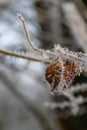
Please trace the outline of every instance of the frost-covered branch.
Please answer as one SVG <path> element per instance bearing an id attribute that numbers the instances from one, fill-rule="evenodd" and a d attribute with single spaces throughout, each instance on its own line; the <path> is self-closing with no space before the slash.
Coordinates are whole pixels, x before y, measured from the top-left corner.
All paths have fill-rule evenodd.
<path id="1" fill-rule="evenodd" d="M 30 37 L 30 35 L 28 29 L 28 28 L 24 19 L 22 15 L 20 14 L 18 14 L 18 16 L 22 24 L 24 30 L 25 36 L 27 40 L 27 42 L 29 54 L 25 53 L 22 53 L 18 52 L 5 49 L 0 48 L 0 53 L 12 56 L 23 58 L 29 60 L 42 62 L 50 64 L 48 63 L 50 63 L 57 58 L 68 59 L 66 58 L 74 59 L 80 66 L 83 72 L 87 72 L 87 53 L 75 52 L 69 51 L 68 49 L 60 47 L 60 45 L 55 45 L 54 49 L 52 50 L 45 50 L 47 51 L 37 48 L 33 42 L 32 41 Z"/>
<path id="2" fill-rule="evenodd" d="M 64 95 L 69 101 L 63 100 L 65 101 L 59 102 L 55 102 L 51 103 L 53 102 L 49 103 L 51 102 L 47 102 L 43 105 L 45 105 L 45 107 L 47 107 L 53 110 L 56 109 L 62 110 L 61 111 L 62 113 L 61 114 L 62 118 L 64 116 L 63 113 L 63 111 L 66 111 L 66 107 L 68 109 L 67 116 L 71 114 L 75 115 L 75 116 L 79 114 L 80 115 L 86 112 L 84 110 L 85 105 L 82 110 L 80 107 L 80 106 L 86 103 L 87 103 L 87 98 L 80 95 L 77 97 L 74 95 L 75 90 L 75 88 L 73 93 L 71 90 L 64 92 L 59 95 L 62 97 L 62 95 L 64 99 Z M 83 86 L 84 85 L 81 85 L 81 89 Z M 87 86 L 85 86 L 86 88 L 84 89 L 87 89 Z M 76 90 L 77 90 L 77 89 L 75 86 Z"/>
<path id="3" fill-rule="evenodd" d="M 25 34 L 25 36 L 27 40 L 28 50 L 30 54 L 31 51 L 31 55 L 25 54 L 27 53 L 22 53 L 18 52 L 5 49 L 0 48 L 0 53 L 12 56 L 23 58 L 29 60 L 42 62 L 50 64 L 48 63 L 50 63 L 57 58 L 64 58 L 62 59 L 70 58 L 76 60 L 76 61 L 81 67 L 83 72 L 87 72 L 87 53 L 75 52 L 70 51 L 67 49 L 60 47 L 60 45 L 55 45 L 54 49 L 52 50 L 47 50 L 47 51 L 37 48 L 33 42 L 32 41 L 30 37 L 29 30 L 28 32 L 28 28 L 22 15 L 20 14 L 18 14 L 18 16 L 22 24 Z"/>
<path id="4" fill-rule="evenodd" d="M 30 37 L 30 34 L 27 26 L 26 25 L 25 21 L 22 15 L 21 14 L 17 14 L 17 15 L 21 22 L 23 27 L 26 39 L 28 43 L 29 49 L 29 50 L 34 51 L 36 51 L 42 53 L 44 52 L 42 50 L 37 48 L 32 41 Z"/>
<path id="5" fill-rule="evenodd" d="M 36 54 L 36 55 L 40 57 L 38 58 L 41 58 L 45 63 L 45 59 L 49 59 L 49 56 L 53 55 L 51 56 L 55 55 L 53 53 L 49 51 L 45 51 L 36 47 L 34 43 L 32 42 L 28 28 L 24 19 L 22 15 L 21 14 L 17 14 L 18 17 L 21 22 L 25 35 L 27 42 L 28 51 L 30 51 L 32 53 Z M 36 56 L 35 55 L 35 57 L 36 57 Z"/>
<path id="6" fill-rule="evenodd" d="M 43 59 L 39 57 L 31 56 L 30 56 L 27 54 L 23 52 L 21 52 L 13 51 L 2 48 L 0 48 L 0 53 L 3 54 L 11 56 L 16 56 L 14 57 L 22 58 L 28 60 L 36 61 L 39 62 L 43 62 Z M 44 61 L 45 63 L 49 63 L 51 62 L 45 59 Z"/>

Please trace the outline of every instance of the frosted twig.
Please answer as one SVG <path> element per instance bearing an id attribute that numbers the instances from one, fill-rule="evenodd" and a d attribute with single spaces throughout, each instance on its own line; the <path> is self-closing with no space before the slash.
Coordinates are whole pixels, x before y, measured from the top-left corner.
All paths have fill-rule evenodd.
<path id="1" fill-rule="evenodd" d="M 35 56 L 31 56 L 26 53 L 14 51 L 8 50 L 9 49 L 0 48 L 0 53 L 3 54 L 11 56 L 16 56 L 14 57 L 22 58 L 28 60 L 36 61 L 39 62 L 43 62 L 47 64 L 49 64 L 55 59 L 61 56 L 61 54 L 63 58 L 67 58 L 66 57 L 75 59 L 76 61 L 80 63 L 84 63 L 84 66 L 80 66 L 82 67 L 82 71 L 83 73 L 87 73 L 87 62 L 86 64 L 87 58 L 87 54 L 85 53 L 80 53 L 72 52 L 68 50 L 64 50 L 62 47 L 58 47 L 55 51 L 44 51 L 44 55 L 46 55 L 46 57 L 38 56 L 36 58 L 36 54 Z"/>
<path id="2" fill-rule="evenodd" d="M 41 62 L 48 63 L 48 64 L 52 62 L 55 59 L 61 57 L 64 59 L 69 58 L 76 60 L 76 61 L 80 66 L 82 70 L 83 74 L 85 71 L 87 74 L 87 53 L 81 53 L 69 51 L 68 49 L 65 49 L 59 46 L 60 45 L 56 46 L 55 47 L 53 50 L 47 50 L 47 51 L 37 48 L 32 41 L 30 37 L 30 35 L 24 19 L 21 14 L 18 14 L 18 16 L 22 24 L 25 34 L 26 38 L 28 42 L 29 48 L 30 46 L 29 50 L 30 48 L 29 53 L 30 51 L 33 56 L 29 56 L 29 55 L 25 53 L 15 52 L 17 51 L 12 51 L 5 49 L 0 48 L 0 53 L 1 53 L 12 56 L 23 58 L 29 60 Z"/>
<path id="3" fill-rule="evenodd" d="M 70 100 L 70 107 L 72 108 L 72 112 L 75 116 L 79 111 L 79 108 L 78 103 L 76 99 L 73 95 L 72 93 L 66 91 L 62 93 Z"/>
<path id="4" fill-rule="evenodd" d="M 80 95 L 77 97 L 74 95 L 75 94 L 73 93 L 78 91 L 78 93 L 80 89 L 82 90 L 83 89 L 85 91 L 86 88 L 87 90 L 87 88 L 85 85 L 84 88 L 82 88 L 81 87 L 84 87 L 81 85 L 81 86 L 80 88 L 77 89 L 77 87 L 73 87 L 72 89 L 67 89 L 67 90 L 60 93 L 60 96 L 64 96 L 70 101 L 55 102 L 57 103 L 52 102 L 54 103 L 50 103 L 46 102 L 45 105 L 47 107 L 51 107 L 49 108 L 54 109 L 58 108 L 62 110 L 66 110 L 64 109 L 69 108 L 71 112 L 70 111 L 71 115 L 73 112 L 73 115 L 77 115 L 78 113 L 81 114 L 85 111 L 81 110 L 80 109 L 80 105 L 85 104 L 83 103 L 87 103 L 87 98 L 84 97 Z M 57 95 L 57 92 L 56 93 Z"/>
<path id="5" fill-rule="evenodd" d="M 39 58 L 34 56 L 29 56 L 28 54 L 21 52 L 13 51 L 1 48 L 0 49 L 0 53 L 11 56 L 15 56 L 16 57 L 25 59 L 39 62 L 42 62 L 42 58 L 41 60 L 39 56 Z M 46 63 L 50 63 L 50 61 L 46 60 L 43 61 Z"/>
<path id="6" fill-rule="evenodd" d="M 24 30 L 25 36 L 28 43 L 29 49 L 28 47 L 29 51 L 32 51 L 30 52 L 35 54 L 35 58 L 37 54 L 38 56 L 39 54 L 39 56 L 42 60 L 41 61 L 45 62 L 45 58 L 47 60 L 48 58 L 48 60 L 52 57 L 53 58 L 54 57 L 54 53 L 53 53 L 50 51 L 45 51 L 36 47 L 32 41 L 30 37 L 30 34 L 28 28 L 24 19 L 22 15 L 21 14 L 17 14 L 17 15 L 20 20 L 22 24 L 22 26 Z"/>
<path id="7" fill-rule="evenodd" d="M 74 53 L 69 52 L 69 55 L 67 51 L 67 54 L 65 50 L 64 52 L 64 49 L 60 47 L 59 48 L 58 52 L 56 53 L 58 54 L 54 54 L 56 51 L 55 52 L 56 48 L 54 51 L 54 53 L 51 52 L 53 51 L 45 51 L 36 47 L 32 41 L 30 37 L 30 35 L 27 25 L 26 27 L 26 23 L 22 15 L 21 14 L 17 14 L 17 15 L 21 22 L 24 30 L 25 36 L 28 42 L 29 47 L 31 48 L 30 51 L 34 50 L 33 51 L 33 52 L 37 51 L 39 55 L 45 56 L 49 57 L 50 60 L 51 55 L 53 59 L 54 56 L 57 57 L 64 54 L 63 53 L 65 54 L 63 55 L 68 55 L 73 57 L 79 59 L 79 57 L 74 55 L 71 55 Z M 70 54 L 70 53 L 71 53 L 72 54 Z M 82 59 L 81 58 L 81 60 L 82 60 Z"/>
<path id="8" fill-rule="evenodd" d="M 43 50 L 37 48 L 32 41 L 30 37 L 30 34 L 27 26 L 26 25 L 25 21 L 22 15 L 21 14 L 17 14 L 17 15 L 21 22 L 23 27 L 26 39 L 28 43 L 29 47 L 32 47 L 29 49 L 31 49 L 38 52 L 43 53 Z"/>
<path id="9" fill-rule="evenodd" d="M 68 90 L 73 94 L 79 92 L 77 93 L 82 92 L 87 92 L 87 84 L 84 84 L 80 85 L 76 85 L 75 87 L 73 86 Z"/>
<path id="10" fill-rule="evenodd" d="M 84 113 L 84 112 L 83 108 L 81 111 L 80 106 L 81 105 L 85 103 L 87 103 L 87 98 L 82 98 L 84 97 L 80 96 L 75 98 L 74 99 L 75 102 L 72 101 L 74 100 L 70 100 L 70 103 L 69 101 L 55 102 L 51 103 L 53 102 L 47 102 L 44 104 L 46 108 L 47 107 L 48 107 L 53 110 L 58 108 L 62 110 L 63 111 L 67 108 L 71 111 L 69 112 L 71 113 L 67 112 L 67 115 L 69 115 L 73 113 L 73 115 L 78 115 L 79 114 L 80 115 Z M 70 99 L 70 96 L 67 98 Z M 65 116 L 63 115 L 61 114 L 61 116 Z"/>
<path id="11" fill-rule="evenodd" d="M 56 102 L 51 103 L 53 102 L 49 103 L 51 102 L 47 102 L 43 105 L 45 105 L 45 107 L 50 107 L 52 109 L 59 108 L 63 110 L 67 107 L 70 107 L 70 103 L 66 101 L 62 102 L 61 103 L 59 102 L 54 103 Z"/>

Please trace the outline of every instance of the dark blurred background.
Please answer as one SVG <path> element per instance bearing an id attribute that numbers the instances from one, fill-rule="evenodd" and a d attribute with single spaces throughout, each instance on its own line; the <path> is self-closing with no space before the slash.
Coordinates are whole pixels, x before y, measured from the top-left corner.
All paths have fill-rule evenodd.
<path id="1" fill-rule="evenodd" d="M 69 106 L 63 109 L 54 107 L 50 108 L 47 104 L 56 103 L 60 102 L 60 103 L 68 101 L 68 99 L 62 95 L 51 95 L 50 89 L 45 80 L 44 76 L 46 65 L 42 63 L 39 63 L 18 58 L 7 56 L 0 54 L 0 130 L 59 130 L 87 130 L 87 104 L 86 102 L 79 106 L 83 112 L 79 114 L 74 115 L 71 110 Z M 20 23 L 17 17 L 17 13 L 21 13 L 24 17 L 28 26 L 32 40 L 37 47 L 47 50 L 47 49 L 52 50 L 55 44 L 59 44 L 63 47 L 67 47 L 69 50 L 76 51 L 86 52 L 87 48 L 87 7 L 87 0 L 0 0 L 0 48 L 4 48 L 18 51 L 27 53 L 28 51 L 25 45 L 25 37 Z M 81 84 L 86 86 L 87 78 L 86 74 L 81 76 L 76 78 L 77 79 L 73 82 L 74 88 L 76 84 Z M 76 96 L 80 95 L 86 98 L 87 92 L 79 92 L 74 94 Z"/>

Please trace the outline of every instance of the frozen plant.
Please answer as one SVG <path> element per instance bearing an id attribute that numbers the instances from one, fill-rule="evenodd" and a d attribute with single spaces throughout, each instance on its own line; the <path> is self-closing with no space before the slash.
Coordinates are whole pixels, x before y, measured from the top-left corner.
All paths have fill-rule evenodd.
<path id="1" fill-rule="evenodd" d="M 1 48 L 0 49 L 0 53 L 5 54 L 11 56 L 13 56 L 26 59 L 29 60 L 40 62 L 42 62 L 48 65 L 46 69 L 45 76 L 45 78 L 48 82 L 51 87 L 51 92 L 52 90 L 55 95 L 56 93 L 58 94 L 60 93 L 66 96 L 70 101 L 70 102 L 59 103 L 54 104 L 50 104 L 50 105 L 52 108 L 59 107 L 64 108 L 67 106 L 69 106 L 73 114 L 77 114 L 78 113 L 80 109 L 79 105 L 87 101 L 87 99 L 86 99 L 81 96 L 80 95 L 77 99 L 74 95 L 74 92 L 80 89 L 84 89 L 85 88 L 81 86 L 77 86 L 72 90 L 73 87 L 69 89 L 68 87 L 72 84 L 72 82 L 77 75 L 80 75 L 80 73 L 86 73 L 87 71 L 87 53 L 75 52 L 69 51 L 68 49 L 64 48 L 63 48 L 59 45 L 55 45 L 53 49 L 51 50 L 44 50 L 37 48 L 33 42 L 32 41 L 30 37 L 29 31 L 27 27 L 24 19 L 22 15 L 20 14 L 17 15 L 22 24 L 24 31 L 27 42 L 27 48 L 28 52 L 26 53 L 21 53 L 17 51 L 13 51 Z M 86 90 L 87 88 L 87 87 L 85 87 Z"/>

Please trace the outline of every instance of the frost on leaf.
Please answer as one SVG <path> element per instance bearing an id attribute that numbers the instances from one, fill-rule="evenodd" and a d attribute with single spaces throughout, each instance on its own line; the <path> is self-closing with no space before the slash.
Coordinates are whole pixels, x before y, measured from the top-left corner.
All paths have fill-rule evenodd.
<path id="1" fill-rule="evenodd" d="M 57 89 L 58 86 L 61 80 L 62 84 L 63 82 L 62 90 L 64 90 L 71 85 L 73 80 L 74 80 L 77 75 L 80 75 L 81 71 L 80 67 L 79 66 L 74 60 L 70 59 L 66 59 L 65 61 L 58 59 L 56 60 L 49 65 L 46 69 L 45 77 L 47 81 L 50 85 L 51 87 L 51 91 L 55 91 L 53 90 Z"/>
<path id="2" fill-rule="evenodd" d="M 61 60 L 57 59 L 57 60 L 51 63 L 46 69 L 45 77 L 47 81 L 50 85 L 51 87 L 51 92 L 52 90 L 53 92 L 54 88 L 55 90 L 58 85 L 61 79 L 62 68 L 61 65 Z"/>
<path id="3" fill-rule="evenodd" d="M 63 87 L 64 90 L 67 86 L 70 86 L 72 82 L 77 75 L 81 75 L 80 74 L 81 71 L 79 66 L 76 62 L 75 64 L 75 61 L 71 59 L 67 59 L 63 64 L 63 73 L 62 77 L 64 85 L 64 89 Z"/>

